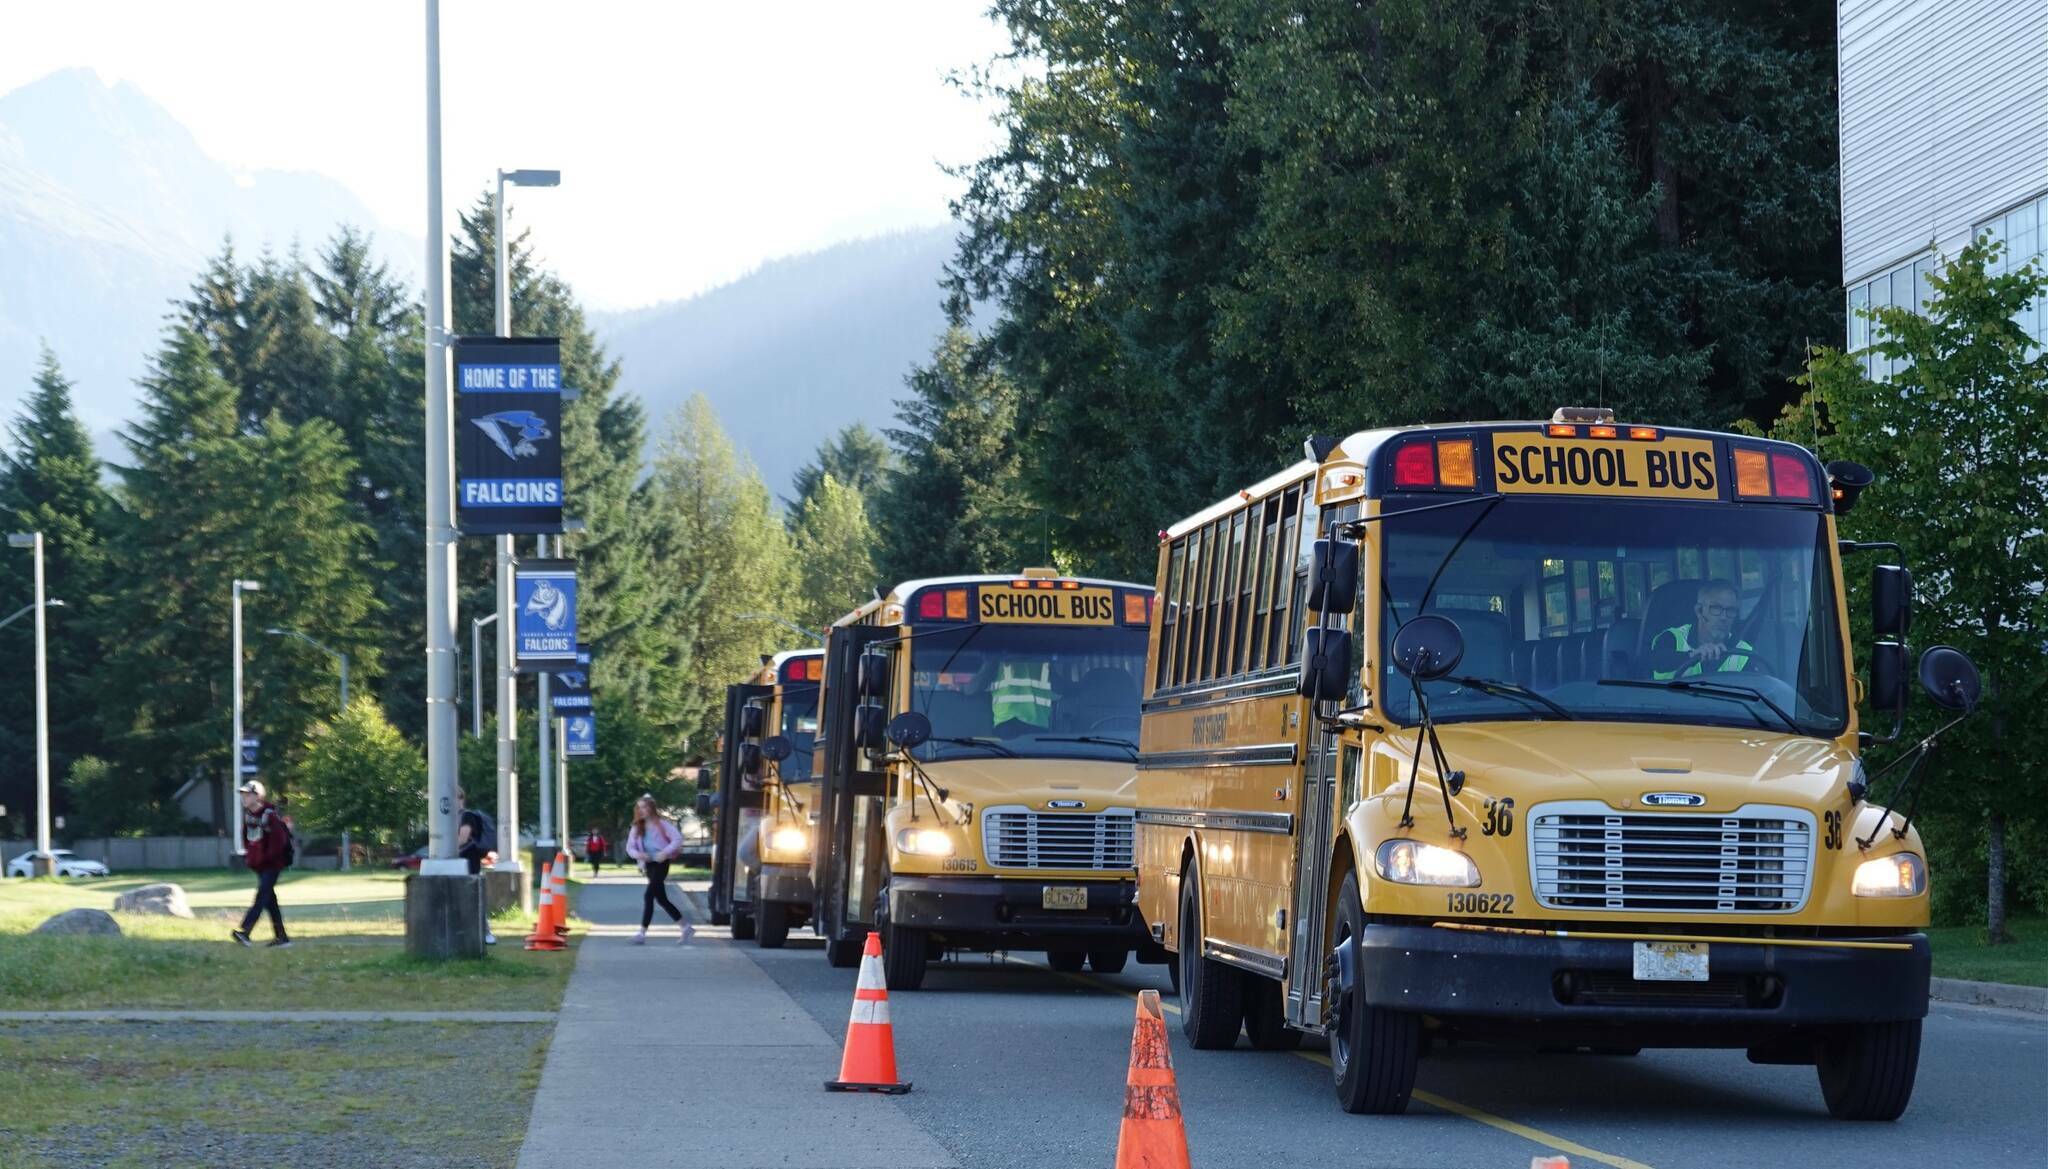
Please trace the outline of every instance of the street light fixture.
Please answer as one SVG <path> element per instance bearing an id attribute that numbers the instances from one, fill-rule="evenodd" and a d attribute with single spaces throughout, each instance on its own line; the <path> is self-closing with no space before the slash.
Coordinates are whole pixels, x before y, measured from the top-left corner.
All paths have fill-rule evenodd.
<path id="1" fill-rule="evenodd" d="M 472 739 L 481 739 L 481 708 L 482 704 L 481 663 L 481 631 L 483 626 L 498 621 L 498 613 L 472 619 L 472 656 L 471 660 L 472 686 Z"/>
<path id="2" fill-rule="evenodd" d="M 826 639 L 822 633 L 796 624 L 785 619 L 771 614 L 755 613 L 745 613 L 737 616 L 742 620 L 756 620 L 774 623 L 799 634 L 822 645 Z"/>
<path id="3" fill-rule="evenodd" d="M 335 650 L 308 635 L 296 630 L 276 627 L 265 628 L 266 635 L 295 638 L 339 660 L 339 713 L 345 713 L 349 702 L 348 690 L 349 666 L 349 655 L 345 652 Z"/>
<path id="4" fill-rule="evenodd" d="M 3 628 L 36 609 L 36 605 L 32 603 L 24 606 L 7 617 L 0 620 L 0 628 Z M 46 608 L 65 607 L 65 602 L 60 599 L 51 598 L 42 603 Z"/>
<path id="5" fill-rule="evenodd" d="M 32 608 L 35 614 L 35 692 L 36 714 L 37 845 L 31 870 L 40 877 L 54 874 L 54 859 L 51 851 L 50 816 L 48 705 L 44 543 L 42 532 L 10 533 L 7 540 L 11 547 L 31 550 L 34 559 Z"/>

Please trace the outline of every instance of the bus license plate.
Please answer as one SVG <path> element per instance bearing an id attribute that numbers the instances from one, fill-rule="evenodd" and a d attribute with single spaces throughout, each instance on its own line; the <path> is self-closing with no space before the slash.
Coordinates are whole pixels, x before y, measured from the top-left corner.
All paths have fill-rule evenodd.
<path id="1" fill-rule="evenodd" d="M 1042 889 L 1042 908 L 1052 910 L 1084 910 L 1088 908 L 1087 887 L 1048 886 Z"/>
<path id="2" fill-rule="evenodd" d="M 1673 942 L 1634 942 L 1633 947 L 1633 978 L 1638 981 L 1707 981 L 1709 976 L 1709 947 L 1707 943 Z"/>

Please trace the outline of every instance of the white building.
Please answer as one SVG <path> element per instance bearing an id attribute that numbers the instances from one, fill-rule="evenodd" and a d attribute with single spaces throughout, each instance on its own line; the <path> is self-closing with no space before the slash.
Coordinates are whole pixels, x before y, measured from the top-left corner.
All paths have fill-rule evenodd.
<path id="1" fill-rule="evenodd" d="M 1841 212 L 1849 347 L 1858 349 L 1868 342 L 1868 325 L 1854 310 L 1869 305 L 1916 306 L 1928 297 L 1926 278 L 1941 256 L 1954 256 L 1976 235 L 1988 233 L 2008 244 L 2004 264 L 2015 267 L 2041 255 L 2048 229 L 2048 0 L 1838 0 Z M 2048 338 L 2048 315 L 2038 302 L 2020 321 L 2036 339 Z M 1872 375 L 1888 374 L 1884 358 L 1872 358 Z"/>

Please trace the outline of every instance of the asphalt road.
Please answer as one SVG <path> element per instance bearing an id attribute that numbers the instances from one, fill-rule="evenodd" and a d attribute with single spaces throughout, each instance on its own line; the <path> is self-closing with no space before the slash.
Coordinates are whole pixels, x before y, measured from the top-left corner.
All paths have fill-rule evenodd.
<path id="1" fill-rule="evenodd" d="M 1422 1066 L 1416 1099 L 1404 1117 L 1351 1117 L 1337 1108 L 1321 1050 L 1195 1052 L 1184 1044 L 1171 996 L 1165 999 L 1194 1166 L 1524 1167 L 1532 1155 L 1564 1151 L 1574 1166 L 1722 1169 L 1728 1166 L 2038 1165 L 2048 1144 L 2048 1019 L 1987 1009 L 1938 1006 L 1928 1021 L 1915 1098 L 1904 1119 L 1892 1124 L 1847 1124 L 1827 1117 L 1812 1068 L 1752 1066 L 1740 1051 L 1648 1051 L 1637 1057 L 1562 1055 L 1471 1045 L 1435 1049 Z M 965 1167 L 1112 1165 L 1137 989 L 1167 986 L 1163 967 L 1131 967 L 1119 976 L 1064 975 L 1043 968 L 1036 954 L 1005 961 L 973 956 L 935 964 L 922 991 L 891 994 L 899 1067 L 916 1088 L 899 1105 Z M 737 946 L 836 1039 L 843 1039 L 855 972 L 830 969 L 808 934 L 799 934 L 781 952 L 707 936 L 705 944 Z M 757 1123 L 778 1114 L 769 1108 L 734 1123 Z M 820 1090 L 809 1082 L 789 1086 L 795 1094 Z"/>

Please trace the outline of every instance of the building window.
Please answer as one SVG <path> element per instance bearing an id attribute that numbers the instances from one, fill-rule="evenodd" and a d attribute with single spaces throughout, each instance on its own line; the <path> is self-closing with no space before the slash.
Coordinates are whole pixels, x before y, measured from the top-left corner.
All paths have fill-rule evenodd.
<path id="1" fill-rule="evenodd" d="M 1986 236 L 2005 244 L 2002 254 L 1990 269 L 1991 275 L 2002 275 L 2015 271 L 2031 262 L 2040 268 L 2046 241 L 2040 226 L 2044 217 L 2048 217 L 2048 196 L 2040 196 L 1976 227 L 1976 233 L 1980 238 Z M 2040 298 L 2020 311 L 2013 320 L 2038 344 L 2048 337 L 2048 307 L 2043 307 L 2048 298 Z"/>
<path id="2" fill-rule="evenodd" d="M 1847 349 L 1851 354 L 1864 349 L 1880 339 L 1876 322 L 1865 317 L 1863 313 L 1885 307 L 1900 307 L 1919 312 L 1931 295 L 1927 277 L 1935 270 L 1936 258 L 1929 253 L 1848 288 L 1848 323 Z M 1892 375 L 1894 362 L 1880 354 L 1867 352 L 1862 358 L 1866 374 L 1874 379 L 1887 380 Z"/>

